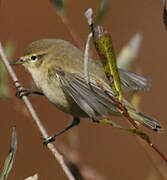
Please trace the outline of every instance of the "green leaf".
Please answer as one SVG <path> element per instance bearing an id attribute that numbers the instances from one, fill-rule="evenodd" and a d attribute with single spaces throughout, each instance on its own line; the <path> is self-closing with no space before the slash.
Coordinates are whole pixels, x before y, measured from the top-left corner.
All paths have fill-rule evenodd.
<path id="1" fill-rule="evenodd" d="M 127 129 L 128 131 L 132 133 L 137 135 L 148 143 L 150 143 L 150 141 L 149 136 L 145 133 L 136 129 Z"/>
<path id="2" fill-rule="evenodd" d="M 139 110 L 140 108 L 141 97 L 139 93 L 135 92 L 134 92 L 131 99 L 131 103 L 135 109 Z"/>
<path id="3" fill-rule="evenodd" d="M 51 2 L 55 5 L 57 12 L 59 16 L 65 16 L 66 12 L 66 5 L 65 0 L 51 0 Z"/>
<path id="4" fill-rule="evenodd" d="M 144 140 L 148 143 L 150 143 L 150 139 L 148 135 L 145 133 L 137 129 L 131 128 L 125 128 L 119 125 L 108 119 L 103 119 L 98 121 L 103 124 L 107 124 L 119 129 L 121 129 L 129 132 L 138 136 Z"/>
<path id="5" fill-rule="evenodd" d="M 110 1 L 111 0 L 102 0 L 101 3 L 99 10 L 95 18 L 95 24 L 100 24 L 100 23 L 108 9 Z"/>
<path id="6" fill-rule="evenodd" d="M 120 78 L 117 66 L 115 53 L 113 45 L 112 39 L 109 33 L 106 32 L 108 31 L 104 31 L 102 27 L 97 28 L 98 31 L 94 34 L 97 36 L 93 36 L 94 40 L 94 43 L 97 51 L 100 57 L 104 67 L 105 73 L 109 80 L 111 76 L 113 79 L 113 81 L 110 86 L 111 86 L 115 96 L 117 96 L 119 99 L 121 101 L 123 97 L 123 92 L 122 90 Z"/>
<path id="7" fill-rule="evenodd" d="M 13 164 L 15 156 L 15 155 L 17 148 L 17 138 L 16 134 L 15 127 L 13 127 L 11 140 L 11 144 L 9 153 L 6 159 L 4 164 L 4 168 L 2 172 L 2 174 L 0 178 L 0 180 L 6 180 L 10 171 L 11 171 Z"/>

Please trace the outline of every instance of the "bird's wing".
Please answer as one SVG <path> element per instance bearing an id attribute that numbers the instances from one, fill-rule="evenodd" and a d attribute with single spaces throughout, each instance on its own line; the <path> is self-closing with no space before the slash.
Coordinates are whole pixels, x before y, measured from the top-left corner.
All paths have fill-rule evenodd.
<path id="1" fill-rule="evenodd" d="M 121 69 L 119 69 L 119 72 L 122 85 L 123 90 L 127 90 L 127 91 L 131 90 L 140 91 L 148 90 L 151 85 L 151 82 L 146 78 L 131 72 Z"/>
<path id="2" fill-rule="evenodd" d="M 107 116 L 109 115 L 108 110 L 109 109 L 115 112 L 117 112 L 116 106 L 114 104 L 107 96 L 97 85 L 93 83 L 91 84 L 91 88 L 87 85 L 84 78 L 73 73 L 68 73 L 63 71 L 56 68 L 53 68 L 52 72 L 53 71 L 58 75 L 60 84 L 63 89 L 65 92 L 66 93 L 71 96 L 81 109 L 85 112 L 91 117 L 95 117 L 98 115 L 96 114 L 103 116 Z M 112 92 L 108 92 L 112 95 L 113 96 Z"/>

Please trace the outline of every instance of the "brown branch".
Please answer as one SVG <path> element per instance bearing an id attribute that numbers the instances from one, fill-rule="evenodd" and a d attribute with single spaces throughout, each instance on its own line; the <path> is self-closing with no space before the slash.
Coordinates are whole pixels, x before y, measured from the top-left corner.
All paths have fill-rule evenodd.
<path id="1" fill-rule="evenodd" d="M 166 162 L 167 162 L 167 156 L 166 158 L 165 154 L 162 153 L 158 147 L 154 144 L 152 142 L 148 136 L 145 137 L 139 136 L 141 139 L 145 140 L 145 143 L 146 141 L 148 145 L 153 149 L 154 149 L 155 152 Z M 103 86 L 100 82 L 97 81 L 97 85 L 101 88 L 108 97 L 111 98 L 112 102 L 113 100 L 115 104 L 116 102 L 117 107 L 120 108 L 120 107 L 122 108 L 121 106 L 119 107 L 120 102 L 119 101 L 117 102 L 108 92 Z M 123 114 L 126 118 L 131 119 L 133 121 L 134 121 L 129 115 L 128 111 L 126 114 Z M 146 135 L 145 132 L 144 135 Z"/>
<path id="2" fill-rule="evenodd" d="M 76 43 L 79 49 L 82 49 L 80 50 L 84 51 L 84 42 L 83 41 L 75 30 L 73 26 L 69 20 L 69 19 L 66 18 L 64 21 L 62 19 L 62 23 L 63 21 L 65 25 L 70 33 L 72 37 Z"/>
<path id="3" fill-rule="evenodd" d="M 149 159 L 152 163 L 154 167 L 158 172 L 164 180 L 166 180 L 167 178 L 167 167 L 163 165 L 165 164 L 163 163 L 160 161 L 159 160 L 159 156 L 154 156 L 153 153 L 152 149 L 148 148 L 148 145 L 147 147 L 146 143 L 143 142 L 142 139 L 136 136 L 137 140 L 137 141 L 146 153 Z"/>
<path id="4" fill-rule="evenodd" d="M 114 98 L 108 93 L 100 82 L 96 81 L 97 84 L 104 92 L 116 105 L 119 110 L 124 117 L 128 119 L 131 124 L 137 129 L 138 129 L 138 127 L 136 123 L 133 122 L 135 122 L 130 116 L 125 107 L 122 103 L 123 102 L 118 101 Z"/>

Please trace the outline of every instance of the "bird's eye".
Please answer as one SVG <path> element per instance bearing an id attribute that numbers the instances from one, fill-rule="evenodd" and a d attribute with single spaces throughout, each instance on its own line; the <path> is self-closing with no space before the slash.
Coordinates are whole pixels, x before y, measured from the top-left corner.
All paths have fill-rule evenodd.
<path id="1" fill-rule="evenodd" d="M 38 60 L 37 59 L 37 56 L 33 56 L 35 55 L 31 56 L 31 60 L 34 61 Z"/>

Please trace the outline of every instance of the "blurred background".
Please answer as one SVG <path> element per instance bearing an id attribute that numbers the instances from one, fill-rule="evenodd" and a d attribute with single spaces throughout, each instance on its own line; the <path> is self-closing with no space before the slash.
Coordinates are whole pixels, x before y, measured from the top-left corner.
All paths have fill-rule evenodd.
<path id="1" fill-rule="evenodd" d="M 162 14 L 163 10 L 161 1 L 142 0 L 138 1 L 130 0 L 112 0 L 108 10 L 103 19 L 102 25 L 108 29 L 112 36 L 116 53 L 117 55 L 121 49 L 137 31 L 143 34 L 143 39 L 140 51 L 135 62 L 132 67 L 131 71 L 141 70 L 139 71 L 153 82 L 150 91 L 140 93 L 141 97 L 141 101 L 140 108 L 146 113 L 158 119 L 164 125 L 164 132 L 158 134 L 143 128 L 150 136 L 156 145 L 167 155 L 167 145 L 166 141 L 167 135 L 166 105 L 167 95 L 166 73 L 167 61 L 167 32 L 163 23 Z M 55 144 L 60 151 L 64 151 L 61 147 L 66 146 L 65 154 L 70 156 L 73 148 L 73 155 L 79 157 L 80 164 L 85 166 L 90 167 L 106 179 L 121 180 L 144 179 L 157 180 L 164 179 L 160 172 L 156 170 L 155 166 L 136 139 L 134 135 L 106 125 L 93 124 L 90 120 L 82 120 L 80 125 L 74 129 L 72 133 L 67 133 L 57 138 Z M 27 114 L 23 102 L 15 97 L 16 90 L 10 77 L 9 78 L 11 101 L 0 99 L 0 169 L 2 172 L 2 166 L 9 149 L 10 139 L 12 126 L 16 124 L 16 130 L 18 138 L 18 149 L 13 168 L 7 179 L 12 180 L 16 179 L 21 180 L 38 172 L 40 180 L 53 179 L 63 180 L 67 179 L 59 165 L 48 150 L 42 143 L 40 134 L 30 118 L 24 115 L 23 111 Z M 59 38 L 64 39 L 76 44 L 67 28 L 56 13 L 56 9 L 50 1 L 32 0 L 27 1 L 13 0 L 1 0 L 0 11 L 0 39 L 4 45 L 9 41 L 14 42 L 16 47 L 14 56 L 11 61 L 16 59 L 23 54 L 24 48 L 31 42 L 43 38 Z M 50 135 L 60 130 L 66 126 L 71 122 L 71 117 L 58 110 L 43 97 L 37 96 L 30 96 L 31 101 L 40 118 Z M 71 23 L 83 41 L 86 42 L 89 29 L 83 13 L 91 6 L 96 13 L 100 5 L 101 0 L 71 0 L 67 0 L 67 13 Z M 15 70 L 21 83 L 26 87 L 34 87 L 33 83 L 29 74 L 25 71 L 23 67 L 14 67 Z M 157 164 L 161 166 L 165 165 L 164 161 L 151 149 L 152 154 L 157 160 Z M 114 118 L 111 119 L 127 127 L 126 120 Z M 74 143 L 69 143 L 71 137 Z M 77 137 L 75 140 L 72 135 Z"/>

